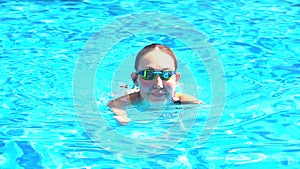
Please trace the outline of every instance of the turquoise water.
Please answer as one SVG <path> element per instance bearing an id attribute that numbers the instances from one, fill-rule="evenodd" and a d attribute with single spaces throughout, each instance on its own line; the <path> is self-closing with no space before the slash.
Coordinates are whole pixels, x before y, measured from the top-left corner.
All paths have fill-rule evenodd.
<path id="1" fill-rule="evenodd" d="M 1 32 L 0 37 L 1 47 L 0 94 L 1 98 L 0 131 L 0 169 L 34 168 L 300 168 L 300 147 L 299 136 L 300 126 L 299 107 L 300 103 L 299 86 L 300 77 L 299 72 L 300 63 L 299 50 L 299 28 L 300 4 L 296 1 L 201 1 L 177 2 L 167 1 L 163 2 L 153 1 L 51 1 L 1 1 L 0 20 Z M 89 40 L 97 32 L 108 40 L 102 43 L 107 44 L 110 39 L 117 39 L 120 34 L 104 30 L 105 26 L 116 22 L 125 17 L 144 12 L 154 12 L 176 16 L 189 23 L 205 34 L 213 46 L 222 65 L 226 82 L 226 100 L 220 121 L 213 130 L 213 134 L 204 141 L 200 140 L 205 123 L 212 108 L 219 105 L 212 104 L 212 92 L 221 92 L 214 88 L 208 69 L 193 50 L 180 39 L 175 39 L 167 36 L 147 33 L 143 34 L 129 35 L 109 49 L 97 68 L 95 83 L 95 99 L 102 118 L 89 118 L 91 126 L 95 128 L 104 123 L 111 128 L 100 129 L 117 132 L 124 137 L 111 138 L 98 132 L 97 139 L 83 126 L 82 119 L 75 110 L 74 99 L 74 74 L 79 59 Z M 174 107 L 165 110 L 157 120 L 151 123 L 134 122 L 124 126 L 118 125 L 112 118 L 105 105 L 108 100 L 119 95 L 127 89 L 121 86 L 133 87 L 129 75 L 133 71 L 131 59 L 142 47 L 153 42 L 168 44 L 175 51 L 181 62 L 182 83 L 187 85 L 183 89 L 205 101 L 206 105 Z M 177 138 L 185 138 L 180 143 L 151 157 L 135 158 L 126 157 L 105 148 L 105 144 L 97 142 L 98 137 L 111 143 L 120 144 L 123 139 L 147 138 L 158 135 L 178 122 L 180 115 L 184 113 L 186 122 L 192 126 L 188 132 L 180 133 L 167 141 Z M 151 111 L 146 117 L 157 117 L 161 112 Z M 145 25 L 156 25 L 145 18 Z M 169 20 L 167 24 L 178 24 L 177 20 Z M 137 25 L 136 30 L 147 29 L 141 25 Z M 193 79 L 183 75 L 189 72 L 193 75 Z M 195 35 L 191 34 L 185 38 L 194 39 Z M 126 23 L 120 23 L 117 27 L 121 25 L 126 29 Z M 138 118 L 133 110 L 130 115 Z M 198 117 L 189 117 L 196 112 Z"/>

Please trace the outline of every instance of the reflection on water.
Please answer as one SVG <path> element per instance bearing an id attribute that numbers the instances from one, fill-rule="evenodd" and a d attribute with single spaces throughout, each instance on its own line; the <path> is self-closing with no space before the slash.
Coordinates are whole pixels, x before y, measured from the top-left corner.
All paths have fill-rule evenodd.
<path id="1" fill-rule="evenodd" d="M 202 1 L 168 2 L 140 1 L 136 2 L 60 1 L 27 1 L 21 2 L 13 1 L 1 2 L 1 25 L 0 43 L 1 47 L 0 94 L 1 98 L 0 129 L 0 168 L 141 168 L 283 168 L 299 168 L 299 132 L 300 126 L 299 109 L 299 31 L 299 2 L 295 0 L 283 1 L 261 1 Z M 143 11 L 158 11 L 179 17 L 189 22 L 205 33 L 218 52 L 218 57 L 223 62 L 226 79 L 226 101 L 225 110 L 220 123 L 212 135 L 204 135 L 213 129 L 208 125 L 215 122 L 214 114 L 210 114 L 210 121 L 206 121 L 211 108 L 211 86 L 206 69 L 189 48 L 170 37 L 155 35 L 133 35 L 118 44 L 107 52 L 107 58 L 98 68 L 95 92 L 99 109 L 94 112 L 84 112 L 77 118 L 73 105 L 72 82 L 76 61 L 87 40 L 101 28 L 118 18 Z M 195 75 L 198 87 L 190 89 L 188 85 L 184 88 L 189 92 L 196 90 L 200 93 L 198 97 L 208 103 L 197 108 L 183 105 L 160 111 L 137 112 L 133 107 L 128 113 L 134 121 L 125 126 L 119 125 L 112 117 L 112 113 L 104 106 L 113 96 L 108 94 L 112 88 L 111 80 L 114 76 L 130 87 L 131 78 L 123 71 L 114 72 L 127 56 L 132 57 L 143 46 L 154 41 L 168 44 L 174 49 L 182 64 L 186 66 L 180 73 L 188 71 Z M 126 158 L 108 148 L 126 145 L 122 151 L 149 154 L 161 153 L 148 158 L 142 159 Z M 117 38 L 116 34 L 104 34 L 108 38 Z M 83 117 L 87 123 L 83 125 L 78 121 Z M 187 82 L 191 78 L 182 76 L 182 81 Z M 206 142 L 200 139 L 203 135 L 209 138 Z M 141 146 L 132 147 L 132 141 Z M 176 20 L 170 23 L 176 26 Z M 138 25 L 138 29 L 145 25 Z"/>

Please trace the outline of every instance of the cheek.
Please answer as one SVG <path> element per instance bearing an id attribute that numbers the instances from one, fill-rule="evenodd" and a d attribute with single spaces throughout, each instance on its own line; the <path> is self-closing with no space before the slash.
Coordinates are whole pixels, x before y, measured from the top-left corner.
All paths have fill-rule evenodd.
<path id="1" fill-rule="evenodd" d="M 172 81 L 167 81 L 165 82 L 164 83 L 164 88 L 165 88 L 169 91 L 174 91 L 175 89 L 176 83 Z"/>
<path id="2" fill-rule="evenodd" d="M 153 85 L 152 81 L 145 80 L 143 79 L 138 80 L 140 81 L 139 85 L 140 83 L 140 88 L 149 88 L 153 86 Z"/>
<path id="3" fill-rule="evenodd" d="M 152 88 L 155 84 L 155 82 L 150 80 L 139 79 L 139 85 L 140 89 L 147 89 Z M 170 81 L 163 81 L 163 85 L 165 89 L 171 92 L 175 90 L 176 85 L 176 81 L 172 80 L 168 80 Z"/>

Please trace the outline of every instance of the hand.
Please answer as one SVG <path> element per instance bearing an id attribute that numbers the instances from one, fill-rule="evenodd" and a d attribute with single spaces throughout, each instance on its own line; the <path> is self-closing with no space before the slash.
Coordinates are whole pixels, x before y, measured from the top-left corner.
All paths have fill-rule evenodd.
<path id="1" fill-rule="evenodd" d="M 126 124 L 132 120 L 125 116 L 121 116 L 119 115 L 117 116 L 112 117 L 115 118 L 117 121 L 118 119 L 118 123 L 119 122 L 122 124 Z"/>

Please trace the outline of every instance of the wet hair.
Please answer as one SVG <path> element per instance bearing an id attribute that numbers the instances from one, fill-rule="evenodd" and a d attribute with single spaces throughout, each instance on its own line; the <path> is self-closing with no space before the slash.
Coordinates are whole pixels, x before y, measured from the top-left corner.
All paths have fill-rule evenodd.
<path id="1" fill-rule="evenodd" d="M 164 45 L 156 43 L 152 43 L 154 44 L 151 44 L 147 46 L 146 46 L 137 54 L 135 62 L 135 69 L 138 70 L 138 66 L 141 58 L 148 53 L 156 49 L 160 50 L 160 51 L 165 53 L 169 55 L 173 58 L 175 65 L 175 70 L 177 70 L 178 65 L 176 57 L 173 51 L 168 47 Z"/>

